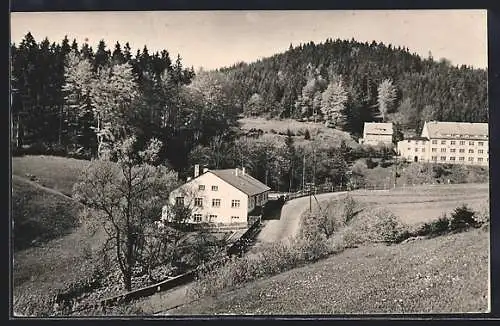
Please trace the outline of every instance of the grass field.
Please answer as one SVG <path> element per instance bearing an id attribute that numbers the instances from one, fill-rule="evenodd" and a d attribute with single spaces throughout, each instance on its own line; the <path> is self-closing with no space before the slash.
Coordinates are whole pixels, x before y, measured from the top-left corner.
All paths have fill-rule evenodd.
<path id="1" fill-rule="evenodd" d="M 27 177 L 27 174 L 35 176 L 40 181 L 36 181 L 46 187 L 61 192 L 71 197 L 73 184 L 76 182 L 82 170 L 88 165 L 89 161 L 69 158 L 50 156 L 24 156 L 22 157 L 12 157 L 12 174 L 25 178 Z"/>
<path id="2" fill-rule="evenodd" d="M 488 308 L 488 273 L 489 232 L 481 230 L 473 231 L 393 246 L 373 245 L 347 250 L 323 261 L 252 283 L 214 298 L 206 298 L 171 311 L 170 314 L 320 314 L 407 313 L 433 313 L 486 312 Z"/>
<path id="3" fill-rule="evenodd" d="M 311 122 L 301 122 L 291 119 L 273 120 L 269 120 L 262 118 L 244 118 L 239 120 L 240 126 L 242 130 L 261 129 L 264 133 L 261 139 L 284 139 L 288 128 L 296 135 L 294 138 L 297 145 L 304 145 L 311 141 L 303 139 L 305 130 L 309 130 L 312 139 L 321 141 L 327 143 L 331 146 L 340 146 L 342 140 L 344 140 L 349 147 L 357 147 L 360 145 L 346 132 L 326 127 L 324 124 Z"/>
<path id="4" fill-rule="evenodd" d="M 477 211 L 481 209 L 485 206 L 489 206 L 489 184 L 457 184 L 455 185 L 424 185 L 409 187 L 404 189 L 400 188 L 393 189 L 386 191 L 365 191 L 361 190 L 350 192 L 355 200 L 368 203 L 370 207 L 384 207 L 390 210 L 404 222 L 411 225 L 427 222 L 438 218 L 444 213 L 449 213 L 462 204 L 466 204 L 471 208 Z"/>

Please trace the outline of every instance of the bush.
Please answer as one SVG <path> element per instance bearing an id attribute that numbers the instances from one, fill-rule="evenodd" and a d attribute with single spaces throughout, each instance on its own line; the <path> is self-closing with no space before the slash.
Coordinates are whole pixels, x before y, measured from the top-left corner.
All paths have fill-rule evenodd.
<path id="1" fill-rule="evenodd" d="M 310 140 L 311 138 L 310 133 L 308 129 L 307 128 L 304 134 L 304 139 L 306 140 Z"/>
<path id="2" fill-rule="evenodd" d="M 388 210 L 381 208 L 377 208 L 372 211 L 367 211 L 353 219 L 349 225 L 341 231 L 339 235 L 343 240 L 346 247 L 353 247 L 360 244 L 373 242 L 396 243 L 402 241 L 401 239 L 409 233 L 408 228 L 398 217 Z"/>
<path id="3" fill-rule="evenodd" d="M 429 237 L 439 236 L 445 234 L 449 231 L 450 220 L 445 216 L 447 215 L 443 215 L 443 216 L 436 220 L 428 223 L 424 223 L 416 232 L 416 235 L 421 236 L 431 236 Z"/>
<path id="4" fill-rule="evenodd" d="M 367 160 L 366 158 L 366 165 L 368 169 L 372 169 L 378 166 L 378 162 L 374 161 L 372 158 L 368 158 Z"/>
<path id="5" fill-rule="evenodd" d="M 451 216 L 449 227 L 451 231 L 455 231 L 460 232 L 466 230 L 471 227 L 479 226 L 474 217 L 475 213 L 464 204 L 461 206 L 455 209 Z"/>

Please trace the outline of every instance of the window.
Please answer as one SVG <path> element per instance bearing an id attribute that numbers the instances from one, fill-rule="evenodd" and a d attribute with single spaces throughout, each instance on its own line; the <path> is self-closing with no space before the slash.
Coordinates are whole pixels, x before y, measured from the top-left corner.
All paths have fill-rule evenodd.
<path id="1" fill-rule="evenodd" d="M 194 222 L 201 222 L 202 220 L 202 214 L 194 214 Z"/>
<path id="2" fill-rule="evenodd" d="M 425 152 L 425 148 L 421 148 L 421 151 L 424 152 Z"/>
<path id="3" fill-rule="evenodd" d="M 446 152 L 446 148 L 441 148 L 441 152 Z"/>
<path id="4" fill-rule="evenodd" d="M 474 150 L 473 149 L 469 149 L 469 153 L 474 153 Z"/>
<path id="5" fill-rule="evenodd" d="M 221 203 L 221 199 L 212 199 L 212 207 L 220 207 Z"/>
<path id="6" fill-rule="evenodd" d="M 461 153 L 464 153 L 466 151 L 463 149 L 459 149 L 460 154 Z"/>
<path id="7" fill-rule="evenodd" d="M 199 184 L 198 189 L 201 191 L 205 190 L 205 185 L 200 185 Z"/>
<path id="8" fill-rule="evenodd" d="M 451 161 L 455 161 L 455 157 L 450 157 L 449 160 Z"/>
<path id="9" fill-rule="evenodd" d="M 215 215 L 211 214 L 210 216 L 209 214 L 209 220 L 212 221 L 216 220 L 217 219 L 217 215 Z"/>
<path id="10" fill-rule="evenodd" d="M 446 157 L 445 156 L 441 156 L 440 159 L 441 161 L 445 161 L 446 159 Z"/>
<path id="11" fill-rule="evenodd" d="M 465 141 L 460 141 L 459 145 L 460 144 L 461 145 L 465 145 Z"/>
<path id="12" fill-rule="evenodd" d="M 233 220 L 235 220 L 239 219 L 239 216 L 231 216 L 232 221 Z"/>
<path id="13" fill-rule="evenodd" d="M 184 197 L 176 197 L 176 205 L 184 205 Z"/>
<path id="14" fill-rule="evenodd" d="M 469 141 L 469 145 L 474 145 L 474 141 Z"/>
<path id="15" fill-rule="evenodd" d="M 231 203 L 231 207 L 234 208 L 239 208 L 240 206 L 240 200 L 232 200 Z"/>
<path id="16" fill-rule="evenodd" d="M 218 186 L 214 185 L 213 184 L 211 188 L 212 190 L 213 191 L 218 191 Z"/>
<path id="17" fill-rule="evenodd" d="M 468 160 L 469 161 L 473 161 L 473 157 L 469 157 Z"/>
<path id="18" fill-rule="evenodd" d="M 406 149 L 409 151 L 412 149 L 409 147 Z"/>
<path id="19" fill-rule="evenodd" d="M 436 148 L 432 148 L 431 150 L 432 152 L 436 152 L 438 150 Z"/>
<path id="20" fill-rule="evenodd" d="M 483 154 L 483 150 L 481 148 L 479 151 L 478 149 L 478 154 Z"/>
<path id="21" fill-rule="evenodd" d="M 453 147 L 451 150 L 450 148 L 450 152 L 454 153 L 456 151 Z"/>
<path id="22" fill-rule="evenodd" d="M 482 142 L 478 142 L 478 146 L 482 146 L 485 144 Z"/>
<path id="23" fill-rule="evenodd" d="M 445 145 L 446 144 L 446 140 L 442 140 L 441 143 L 441 145 Z"/>
<path id="24" fill-rule="evenodd" d="M 197 207 L 202 207 L 203 205 L 203 198 L 195 198 L 194 205 Z"/>
<path id="25" fill-rule="evenodd" d="M 418 152 L 418 148 L 415 148 L 415 152 Z"/>
<path id="26" fill-rule="evenodd" d="M 434 161 L 437 161 L 437 156 L 432 156 L 432 158 L 430 158 Z"/>
<path id="27" fill-rule="evenodd" d="M 455 145 L 456 143 L 456 141 L 450 141 L 451 146 L 452 145 Z"/>
<path id="28" fill-rule="evenodd" d="M 479 162 L 482 162 L 483 160 L 484 159 L 480 157 L 476 160 Z"/>
<path id="29" fill-rule="evenodd" d="M 437 140 L 432 140 L 432 144 L 437 144 Z"/>
<path id="30" fill-rule="evenodd" d="M 459 161 L 464 161 L 464 157 L 459 157 Z"/>

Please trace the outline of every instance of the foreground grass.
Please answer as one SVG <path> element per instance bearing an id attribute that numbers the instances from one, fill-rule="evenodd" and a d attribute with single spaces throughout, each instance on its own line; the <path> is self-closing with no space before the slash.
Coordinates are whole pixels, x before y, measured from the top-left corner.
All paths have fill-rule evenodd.
<path id="1" fill-rule="evenodd" d="M 433 313 L 486 312 L 488 308 L 488 271 L 489 233 L 482 230 L 473 230 L 468 232 L 391 246 L 379 245 L 369 245 L 354 249 L 350 249 L 320 262 L 280 274 L 271 278 L 250 283 L 243 287 L 215 297 L 209 297 L 174 310 L 171 314 L 315 314 L 368 313 Z"/>
<path id="2" fill-rule="evenodd" d="M 69 158 L 39 155 L 41 156 L 32 156 L 12 157 L 12 174 L 22 177 L 26 177 L 27 174 L 35 176 L 42 185 L 60 192 L 71 197 L 73 184 L 76 182 L 80 174 L 87 165 L 88 165 L 89 161 Z"/>

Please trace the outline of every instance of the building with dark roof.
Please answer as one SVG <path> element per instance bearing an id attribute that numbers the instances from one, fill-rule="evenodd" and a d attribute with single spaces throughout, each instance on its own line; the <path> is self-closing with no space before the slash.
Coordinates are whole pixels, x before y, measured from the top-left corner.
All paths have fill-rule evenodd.
<path id="1" fill-rule="evenodd" d="M 208 223 L 220 225 L 232 225 L 236 227 L 247 227 L 249 214 L 258 208 L 262 208 L 268 202 L 268 193 L 272 189 L 247 173 L 245 168 L 213 170 L 205 169 L 201 174 L 198 164 L 195 167 L 194 177 L 170 193 L 169 204 L 164 206 L 162 214 L 162 220 L 172 221 L 174 217 L 175 207 L 181 205 L 188 207 L 191 212 L 188 223 Z"/>

